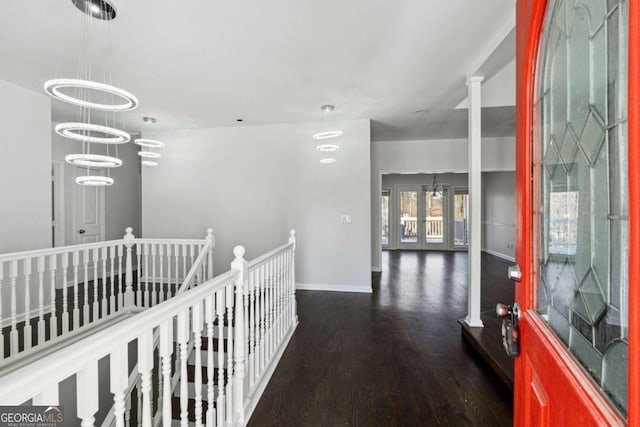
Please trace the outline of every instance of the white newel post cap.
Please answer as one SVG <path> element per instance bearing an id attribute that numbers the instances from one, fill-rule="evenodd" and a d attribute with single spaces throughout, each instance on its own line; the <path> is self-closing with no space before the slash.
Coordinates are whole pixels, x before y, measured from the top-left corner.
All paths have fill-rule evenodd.
<path id="1" fill-rule="evenodd" d="M 125 230 L 126 233 L 124 237 L 125 239 L 130 238 L 134 238 L 135 236 L 133 234 L 133 228 L 131 227 L 127 227 Z"/>
<path id="2" fill-rule="evenodd" d="M 296 231 L 295 229 L 291 229 L 289 232 L 290 237 L 289 238 L 289 243 L 295 243 L 296 239 Z"/>
<path id="3" fill-rule="evenodd" d="M 233 252 L 235 257 L 236 257 L 235 261 L 242 261 L 246 252 L 246 250 L 243 245 L 238 245 L 234 247 Z"/>

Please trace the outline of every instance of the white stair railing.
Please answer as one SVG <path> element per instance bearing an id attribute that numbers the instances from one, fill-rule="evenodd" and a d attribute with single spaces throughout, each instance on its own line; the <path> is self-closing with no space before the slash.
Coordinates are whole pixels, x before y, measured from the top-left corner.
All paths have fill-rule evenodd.
<path id="1" fill-rule="evenodd" d="M 76 416 L 82 426 L 94 425 L 96 414 L 106 405 L 98 399 L 105 387 L 113 394 L 113 401 L 109 406 L 113 414 L 113 425 L 124 426 L 138 418 L 144 427 L 160 424 L 170 426 L 176 417 L 184 427 L 193 419 L 197 425 L 218 426 L 238 426 L 246 424 L 297 324 L 295 296 L 295 232 L 291 231 L 289 243 L 249 262 L 244 259 L 245 250 L 241 245 L 234 248 L 235 258 L 228 272 L 200 283 L 166 301 L 96 332 L 0 377 L 0 401 L 4 405 L 33 404 L 64 405 L 74 398 L 77 413 L 64 413 L 66 422 L 73 424 Z M 73 394 L 59 394 L 59 385 L 74 375 L 76 379 Z M 173 383 L 177 378 L 179 409 L 174 413 L 172 406 L 174 399 Z M 135 415 L 130 412 L 133 405 L 130 397 L 138 391 L 141 398 Z M 97 362 L 109 356 L 109 372 L 99 372 Z M 188 370 L 194 367 L 193 384 L 189 384 Z M 154 376 L 160 377 L 155 391 L 151 380 Z M 196 267 L 204 275 L 210 265 L 209 260 L 204 271 L 202 265 Z M 195 348 L 193 358 L 189 357 L 189 347 Z M 128 369 L 134 365 L 139 376 Z M 130 346 L 135 346 L 138 351 L 130 353 Z M 195 399 L 194 409 L 188 404 Z M 136 392 L 132 388 L 132 382 L 136 383 Z"/>
<path id="2" fill-rule="evenodd" d="M 205 239 L 136 239 L 131 228 L 127 228 L 124 239 L 0 255 L 0 368 L 32 354 L 37 350 L 133 311 L 154 305 L 175 295 L 184 278 L 194 269 L 192 283 L 212 276 L 212 255 L 214 239 L 210 228 Z M 207 255 L 199 265 L 193 255 L 206 249 Z"/>

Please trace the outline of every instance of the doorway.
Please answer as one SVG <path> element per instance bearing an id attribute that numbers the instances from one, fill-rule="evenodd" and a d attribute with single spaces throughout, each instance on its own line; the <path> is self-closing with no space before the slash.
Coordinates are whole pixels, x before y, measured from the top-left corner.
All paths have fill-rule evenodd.
<path id="1" fill-rule="evenodd" d="M 395 188 L 397 209 L 399 213 L 395 219 L 395 223 L 398 228 L 399 238 L 398 249 L 447 249 L 448 237 L 448 187 L 442 187 L 432 190 L 424 186 L 408 186 L 400 185 Z"/>
<path id="2" fill-rule="evenodd" d="M 79 244 L 99 242 L 105 240 L 105 187 L 82 186 L 75 184 L 75 178 L 87 174 L 86 169 L 73 167 L 73 183 L 71 187 L 72 197 L 72 206 L 73 210 L 72 217 L 73 221 L 72 232 L 72 244 Z"/>

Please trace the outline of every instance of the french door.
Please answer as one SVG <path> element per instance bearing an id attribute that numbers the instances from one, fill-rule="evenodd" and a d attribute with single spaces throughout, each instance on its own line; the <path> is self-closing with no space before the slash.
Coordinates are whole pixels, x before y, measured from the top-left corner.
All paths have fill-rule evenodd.
<path id="1" fill-rule="evenodd" d="M 638 2 L 633 0 L 517 0 L 517 97 L 516 200 L 517 242 L 516 259 L 521 268 L 520 281 L 516 286 L 520 351 L 515 360 L 514 426 L 566 426 L 639 425 L 640 314 L 640 288 L 630 285 L 640 271 L 640 140 L 638 93 L 640 50 Z"/>
<path id="2" fill-rule="evenodd" d="M 420 186 L 398 186 L 396 190 L 398 195 L 397 199 L 398 209 L 398 249 L 447 249 L 448 211 L 448 191 L 447 187 L 433 191 L 429 191 Z"/>

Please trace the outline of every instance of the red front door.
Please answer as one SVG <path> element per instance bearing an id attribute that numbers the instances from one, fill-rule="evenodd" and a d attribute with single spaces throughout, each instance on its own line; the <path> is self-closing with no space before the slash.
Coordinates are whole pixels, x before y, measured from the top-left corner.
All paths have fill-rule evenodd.
<path id="1" fill-rule="evenodd" d="M 517 242 L 516 259 L 521 268 L 522 280 L 516 286 L 516 299 L 520 309 L 520 356 L 515 359 L 515 393 L 514 426 L 561 426 L 640 425 L 640 385 L 638 379 L 640 360 L 640 289 L 629 285 L 640 272 L 640 110 L 640 5 L 638 0 L 517 0 L 517 99 L 516 200 Z"/>

